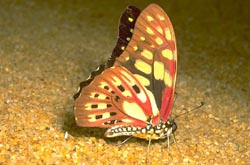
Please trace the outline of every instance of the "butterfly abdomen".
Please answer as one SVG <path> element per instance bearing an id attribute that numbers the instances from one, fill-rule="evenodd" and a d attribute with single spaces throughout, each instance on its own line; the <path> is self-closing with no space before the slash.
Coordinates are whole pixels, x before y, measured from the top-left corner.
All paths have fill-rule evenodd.
<path id="1" fill-rule="evenodd" d="M 176 131 L 177 127 L 176 123 L 173 121 L 168 121 L 165 123 L 160 122 L 157 126 L 153 126 L 152 124 L 148 124 L 147 126 L 143 128 L 139 127 L 125 126 L 119 126 L 113 127 L 107 130 L 105 134 L 106 137 L 126 136 L 132 136 L 140 138 L 149 140 L 150 139 L 163 139 L 170 136 L 170 135 Z"/>

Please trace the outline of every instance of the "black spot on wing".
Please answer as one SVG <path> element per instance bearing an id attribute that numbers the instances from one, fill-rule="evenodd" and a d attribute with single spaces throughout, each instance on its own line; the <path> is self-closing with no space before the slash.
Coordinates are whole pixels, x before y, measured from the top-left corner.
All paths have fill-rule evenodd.
<path id="1" fill-rule="evenodd" d="M 119 96 L 116 96 L 114 100 L 117 102 L 119 102 L 120 98 Z"/>
<path id="2" fill-rule="evenodd" d="M 93 104 L 92 103 L 91 108 L 98 108 L 98 105 L 97 104 Z"/>
<path id="3" fill-rule="evenodd" d="M 121 92 L 124 92 L 125 90 L 125 88 L 121 85 L 119 85 L 118 88 Z"/>
<path id="4" fill-rule="evenodd" d="M 113 116 L 117 114 L 116 112 L 110 112 L 110 116 Z"/>
<path id="5" fill-rule="evenodd" d="M 140 93 L 140 89 L 139 88 L 137 85 L 133 85 L 132 87 L 137 94 Z"/>
<path id="6" fill-rule="evenodd" d="M 95 118 L 98 119 L 102 119 L 102 115 L 96 115 Z"/>

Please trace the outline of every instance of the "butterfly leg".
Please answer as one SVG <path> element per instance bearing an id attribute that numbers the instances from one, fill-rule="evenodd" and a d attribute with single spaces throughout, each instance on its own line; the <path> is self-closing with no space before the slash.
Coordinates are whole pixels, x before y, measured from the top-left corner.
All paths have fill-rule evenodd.
<path id="1" fill-rule="evenodd" d="M 118 147 L 122 146 L 124 144 L 131 138 L 133 137 L 131 136 L 129 137 L 120 143 L 117 144 Z"/>
<path id="2" fill-rule="evenodd" d="M 148 147 L 147 147 L 146 160 L 146 165 L 149 163 L 148 156 L 149 158 L 150 147 L 151 143 L 151 139 L 149 139 Z"/>

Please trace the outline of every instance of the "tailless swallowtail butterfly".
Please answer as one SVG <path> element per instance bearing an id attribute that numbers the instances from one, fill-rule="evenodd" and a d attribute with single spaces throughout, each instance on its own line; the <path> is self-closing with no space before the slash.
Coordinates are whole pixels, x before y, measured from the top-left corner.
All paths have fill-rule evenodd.
<path id="1" fill-rule="evenodd" d="M 108 128 L 105 134 L 106 137 L 127 136 L 132 136 L 149 140 L 169 138 L 177 128 L 176 124 L 170 117 L 170 113 L 173 104 L 176 80 L 177 68 L 177 52 L 175 34 L 171 23 L 167 15 L 161 7 L 155 4 L 151 4 L 142 11 L 133 6 L 128 6 L 123 13 L 120 19 L 119 28 L 119 37 L 111 56 L 106 64 L 99 66 L 89 77 L 86 81 L 80 83 L 80 91 L 74 95 L 75 102 L 74 111 L 75 118 L 77 125 L 84 127 L 95 127 Z"/>

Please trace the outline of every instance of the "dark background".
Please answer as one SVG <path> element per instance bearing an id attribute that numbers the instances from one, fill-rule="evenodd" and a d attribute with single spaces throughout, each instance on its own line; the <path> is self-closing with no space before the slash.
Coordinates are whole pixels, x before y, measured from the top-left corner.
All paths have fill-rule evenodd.
<path id="1" fill-rule="evenodd" d="M 156 1 L 61 1 L 57 0 L 49 1 L 34 0 L 28 1 L 6 0 L 0 2 L 0 122 L 0 163 L 18 163 L 23 162 L 56 164 L 56 161 L 70 163 L 108 163 L 110 159 L 119 164 L 142 164 L 146 161 L 138 153 L 146 154 L 147 142 L 142 140 L 134 139 L 120 148 L 114 145 L 121 139 L 110 140 L 103 138 L 104 131 L 93 129 L 82 129 L 75 126 L 72 110 L 73 102 L 72 97 L 76 90 L 79 83 L 87 78 L 90 72 L 110 56 L 117 38 L 117 28 L 120 15 L 126 6 L 132 4 L 142 9 L 152 2 L 159 4 L 166 11 L 172 22 L 176 33 L 178 52 L 178 77 L 176 90 L 178 94 L 173 113 L 182 113 L 181 108 L 191 109 L 201 101 L 207 103 L 199 110 L 176 119 L 178 127 L 176 137 L 179 150 L 173 144 L 168 151 L 166 147 L 167 141 L 154 142 L 151 148 L 150 156 L 151 162 L 164 163 L 173 162 L 177 163 L 190 162 L 229 164 L 247 163 L 249 156 L 249 118 L 250 83 L 249 12 L 249 1 L 218 0 Z M 66 129 L 70 134 L 70 141 L 64 141 L 64 133 Z"/>

